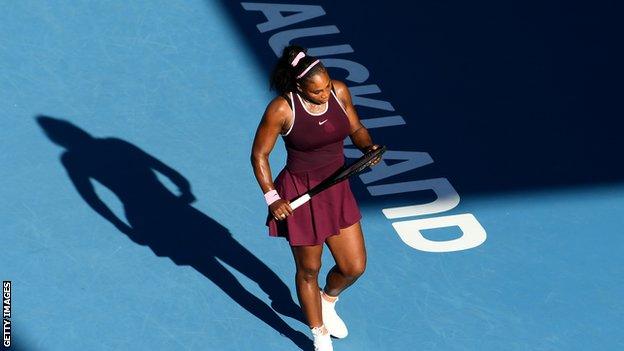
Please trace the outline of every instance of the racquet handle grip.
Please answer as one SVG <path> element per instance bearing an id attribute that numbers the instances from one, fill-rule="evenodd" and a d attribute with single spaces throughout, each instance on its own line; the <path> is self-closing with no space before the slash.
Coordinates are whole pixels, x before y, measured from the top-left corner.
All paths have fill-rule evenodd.
<path id="1" fill-rule="evenodd" d="M 292 202 L 290 204 L 291 209 L 294 210 L 305 203 L 309 201 L 311 197 L 308 193 L 305 194 L 297 198 Z"/>

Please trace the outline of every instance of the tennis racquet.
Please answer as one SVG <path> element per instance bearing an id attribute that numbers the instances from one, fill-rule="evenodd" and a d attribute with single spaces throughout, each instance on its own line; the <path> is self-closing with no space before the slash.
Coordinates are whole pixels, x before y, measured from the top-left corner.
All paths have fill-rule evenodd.
<path id="1" fill-rule="evenodd" d="M 371 165 L 373 161 L 382 155 L 386 150 L 386 146 L 381 146 L 376 149 L 368 152 L 351 164 L 343 166 L 336 171 L 317 185 L 304 194 L 297 197 L 290 202 L 290 207 L 294 210 L 308 201 L 315 195 L 328 188 L 348 178 L 361 172 L 366 168 Z"/>

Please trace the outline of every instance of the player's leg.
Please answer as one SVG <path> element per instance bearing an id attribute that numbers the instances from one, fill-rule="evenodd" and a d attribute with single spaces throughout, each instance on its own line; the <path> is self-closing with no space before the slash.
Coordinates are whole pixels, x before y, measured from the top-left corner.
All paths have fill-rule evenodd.
<path id="1" fill-rule="evenodd" d="M 364 273 L 366 266 L 366 253 L 364 240 L 361 228 L 360 221 L 348 227 L 340 230 L 340 235 L 335 235 L 328 238 L 326 242 L 336 263 L 330 270 L 326 278 L 326 284 L 324 290 L 326 294 L 332 297 L 336 297 L 343 291 L 351 285 Z"/>
<path id="2" fill-rule="evenodd" d="M 359 222 L 349 227 L 340 230 L 340 235 L 332 236 L 326 240 L 326 242 L 336 262 L 336 264 L 329 272 L 326 278 L 326 284 L 323 292 L 321 292 L 321 304 L 323 323 L 331 335 L 337 338 L 345 338 L 348 334 L 348 329 L 345 323 L 338 315 L 335 309 L 335 305 L 338 300 L 338 295 L 344 290 L 351 285 L 363 274 L 366 264 L 366 255 L 363 237 Z"/>
<path id="3" fill-rule="evenodd" d="M 332 343 L 329 331 L 323 324 L 323 320 L 321 310 L 321 300 L 319 292 L 318 279 L 318 274 L 320 270 L 323 245 L 317 245 L 313 246 L 297 246 L 291 247 L 295 259 L 297 272 L 296 279 L 297 293 L 302 310 L 308 321 L 314 340 L 314 346 L 315 350 L 332 350 Z"/>
<path id="4" fill-rule="evenodd" d="M 323 245 L 316 245 L 312 246 L 291 246 L 296 265 L 296 274 L 295 281 L 298 298 L 303 312 L 311 328 L 321 326 L 322 324 L 321 310 L 318 280 L 318 276 L 321 266 L 321 260 Z"/>

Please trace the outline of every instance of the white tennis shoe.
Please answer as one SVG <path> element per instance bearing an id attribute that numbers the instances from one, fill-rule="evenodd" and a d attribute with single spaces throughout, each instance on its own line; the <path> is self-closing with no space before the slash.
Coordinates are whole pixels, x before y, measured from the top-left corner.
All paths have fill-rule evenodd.
<path id="1" fill-rule="evenodd" d="M 313 336 L 314 340 L 313 345 L 314 343 L 314 351 L 333 351 L 333 349 L 331 337 L 328 331 L 325 326 L 316 327 L 311 329 Z"/>
<path id="2" fill-rule="evenodd" d="M 338 300 L 338 297 L 336 297 L 334 302 L 330 302 L 326 300 L 323 296 L 323 290 L 320 291 L 321 296 L 322 318 L 325 326 L 329 332 L 330 335 L 340 339 L 345 338 L 348 334 L 348 330 L 345 324 L 341 318 L 337 314 L 335 310 L 335 304 Z"/>

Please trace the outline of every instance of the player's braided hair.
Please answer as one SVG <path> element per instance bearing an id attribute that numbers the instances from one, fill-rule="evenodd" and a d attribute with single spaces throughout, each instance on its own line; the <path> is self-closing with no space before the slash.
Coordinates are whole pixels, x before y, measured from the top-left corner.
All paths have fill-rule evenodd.
<path id="1" fill-rule="evenodd" d="M 282 54 L 274 68 L 270 78 L 270 85 L 271 89 L 276 91 L 280 94 L 283 95 L 291 91 L 295 90 L 297 81 L 304 81 L 310 77 L 326 69 L 323 65 L 316 57 L 305 55 L 308 49 L 295 45 L 285 47 Z"/>

